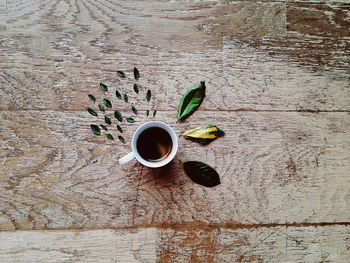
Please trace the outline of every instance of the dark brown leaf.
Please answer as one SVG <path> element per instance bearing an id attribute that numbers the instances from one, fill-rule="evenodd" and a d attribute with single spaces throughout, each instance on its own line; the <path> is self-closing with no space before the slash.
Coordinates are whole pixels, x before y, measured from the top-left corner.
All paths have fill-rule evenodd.
<path id="1" fill-rule="evenodd" d="M 201 162 L 195 161 L 188 161 L 183 164 L 184 170 L 191 180 L 198 184 L 208 187 L 213 187 L 218 185 L 221 183 L 219 175 L 213 168 L 206 164 Z"/>

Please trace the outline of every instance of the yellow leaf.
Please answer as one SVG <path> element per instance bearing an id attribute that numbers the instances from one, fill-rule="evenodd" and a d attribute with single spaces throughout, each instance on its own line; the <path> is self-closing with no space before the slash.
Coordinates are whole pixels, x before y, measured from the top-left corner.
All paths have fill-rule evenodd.
<path id="1" fill-rule="evenodd" d="M 183 133 L 184 138 L 192 139 L 197 141 L 203 144 L 206 144 L 220 136 L 224 135 L 224 132 L 214 125 L 203 125 L 203 126 L 192 129 Z"/>

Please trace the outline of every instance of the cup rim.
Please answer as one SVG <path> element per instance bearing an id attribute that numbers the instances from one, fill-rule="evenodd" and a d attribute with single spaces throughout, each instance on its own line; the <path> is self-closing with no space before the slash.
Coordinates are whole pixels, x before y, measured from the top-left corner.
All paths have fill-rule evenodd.
<path id="1" fill-rule="evenodd" d="M 163 122 L 157 121 L 152 121 L 145 123 L 138 127 L 134 133 L 132 138 L 132 142 L 131 147 L 135 158 L 142 164 L 148 167 L 155 168 L 161 167 L 164 166 L 173 160 L 177 152 L 178 146 L 178 139 L 176 134 L 174 130 L 167 124 Z M 170 136 L 172 140 L 172 149 L 170 153 L 164 160 L 157 162 L 150 162 L 142 158 L 140 154 L 138 153 L 136 143 L 139 136 L 143 131 L 152 127 L 158 127 L 162 128 L 167 131 Z"/>

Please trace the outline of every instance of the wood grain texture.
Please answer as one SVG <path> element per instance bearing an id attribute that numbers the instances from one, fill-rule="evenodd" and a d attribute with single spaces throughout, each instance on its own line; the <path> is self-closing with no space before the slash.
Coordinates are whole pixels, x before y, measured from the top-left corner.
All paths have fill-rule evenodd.
<path id="1" fill-rule="evenodd" d="M 2 85 L 1 96 L 4 98 L 1 105 L 2 109 L 14 110 L 35 109 L 66 110 L 84 110 L 89 102 L 86 94 L 92 93 L 102 99 L 103 93 L 98 87 L 100 82 L 107 84 L 111 90 L 109 97 L 115 100 L 115 90 L 126 92 L 131 96 L 131 100 L 145 110 L 144 98 L 133 93 L 132 89 L 133 81 L 120 79 L 115 76 L 115 69 L 127 69 L 128 76 L 132 76 L 130 71 L 135 65 L 140 69 L 142 76 L 139 82 L 143 87 L 143 93 L 149 88 L 155 92 L 153 106 L 160 110 L 175 110 L 181 95 L 194 84 L 205 79 L 207 86 L 208 101 L 203 102 L 202 109 L 207 110 L 237 110 L 241 108 L 246 108 L 254 110 L 302 110 L 325 111 L 348 111 L 350 90 L 348 79 L 341 75 L 301 68 L 298 64 L 291 63 L 285 55 L 270 57 L 266 51 L 252 47 L 239 41 L 226 38 L 223 43 L 223 51 L 199 51 L 194 53 L 176 52 L 174 56 L 164 53 L 159 53 L 147 56 L 141 62 L 136 62 L 138 55 L 118 54 L 108 55 L 108 64 L 101 65 L 96 58 L 92 58 L 93 64 L 61 62 L 53 50 L 50 71 L 44 66 L 47 62 L 38 60 L 34 70 L 27 62 L 30 58 L 14 56 L 17 65 L 4 68 L 0 75 Z M 10 39 L 3 45 L 14 46 L 30 46 L 30 42 L 34 42 L 35 37 L 24 37 L 17 45 Z M 118 107 L 126 109 L 126 104 L 119 103 Z M 128 62 L 121 63 L 123 57 L 128 58 Z M 160 61 L 166 61 L 162 66 Z M 40 41 L 46 41 L 43 37 Z"/>
<path id="2" fill-rule="evenodd" d="M 346 38 L 350 36 L 350 33 L 348 29 L 350 24 L 349 18 L 350 18 L 349 12 L 350 8 L 350 4 L 333 3 L 335 4 L 311 3 L 292 3 L 287 3 L 287 31 L 295 35 L 305 35 L 338 38 L 336 37 Z"/>
<path id="3" fill-rule="evenodd" d="M 137 262 L 152 263 L 156 262 L 157 256 L 157 247 L 158 231 L 152 227 L 147 229 L 133 230 L 128 231 L 124 230 L 115 231 L 111 230 L 87 231 L 48 231 L 44 232 L 30 231 L 0 232 L 0 239 L 2 244 L 0 250 L 0 262 L 13 263 L 17 263 L 24 262 L 29 263 L 66 262 L 89 262 L 94 263 L 98 262 L 109 263 L 133 263 Z"/>
<path id="4" fill-rule="evenodd" d="M 136 124 L 122 124 L 127 144 L 109 141 L 103 136 L 94 136 L 88 126 L 94 118 L 86 112 L 30 111 L 2 111 L 1 150 L 1 164 L 3 168 L 1 176 L 1 208 L 2 214 L 1 229 L 30 229 L 99 228 L 141 225 L 163 225 L 193 221 L 209 223 L 222 223 L 226 222 L 247 224 L 309 222 L 350 222 L 349 195 L 350 118 L 348 113 L 323 113 L 219 112 L 198 112 L 183 123 L 176 124 L 175 112 L 158 112 L 155 120 L 166 120 L 178 134 L 205 123 L 215 123 L 226 132 L 225 136 L 205 147 L 180 138 L 180 149 L 175 161 L 163 169 L 154 170 L 142 167 L 135 162 L 122 167 L 117 164 L 117 159 L 129 152 L 132 133 L 139 124 L 154 119 L 135 115 Z M 207 189 L 193 183 L 183 172 L 180 161 L 195 160 L 203 161 L 216 168 L 221 177 L 221 184 L 213 189 Z M 115 138 L 118 134 L 114 121 L 111 131 Z"/>
<path id="5" fill-rule="evenodd" d="M 350 226 L 289 227 L 257 228 L 240 229 L 222 228 L 207 228 L 198 230 L 187 226 L 186 228 L 164 229 L 149 228 L 134 230 L 102 230 L 80 231 L 24 231 L 0 232 L 0 238 L 2 245 L 0 249 L 0 261 L 9 263 L 54 262 L 94 262 L 109 263 L 146 262 L 151 263 L 155 262 L 170 263 L 180 262 L 203 263 L 218 262 L 222 263 L 227 262 L 333 262 L 348 263 L 350 240 L 349 242 Z"/>
<path id="6" fill-rule="evenodd" d="M 251 34 L 268 35 L 276 35 L 280 27 L 285 27 L 283 19 L 274 19 L 274 15 L 265 16 L 277 8 L 283 8 L 283 4 L 266 3 L 264 4 L 244 3 L 229 5 L 232 14 L 222 16 L 228 5 L 216 1 L 196 4 L 185 2 L 179 10 L 179 2 L 171 2 L 167 1 L 159 3 L 140 1 L 136 3 L 104 1 L 98 5 L 88 1 L 83 1 L 59 3 L 45 1 L 17 5 L 15 1 L 8 7 L 11 18 L 8 22 L 9 30 L 4 35 L 2 47 L 5 52 L 1 81 L 4 99 L 2 109 L 84 109 L 87 103 L 86 94 L 95 90 L 100 80 L 114 87 L 123 85 L 124 89 L 130 89 L 132 84 L 126 85 L 116 79 L 115 70 L 130 69 L 137 65 L 143 74 L 142 83 L 145 87 L 151 87 L 165 94 L 154 102 L 160 109 L 169 109 L 168 101 L 175 101 L 174 85 L 181 87 L 183 91 L 195 83 L 189 83 L 191 76 L 187 72 L 197 73 L 199 77 L 204 75 L 206 80 L 215 79 L 223 74 L 222 67 L 222 38 L 209 33 L 204 22 L 207 16 L 219 19 L 226 16 L 226 20 L 219 22 L 224 25 L 228 20 L 233 19 L 241 24 L 234 29 L 236 34 L 245 36 L 248 27 Z M 153 37 L 153 32 L 163 36 L 160 40 Z M 74 17 L 73 21 L 69 19 L 56 18 L 61 13 L 64 18 Z M 251 21 L 248 25 L 239 21 L 247 20 Z M 258 7 L 264 10 L 260 14 Z M 22 88 L 13 90 L 13 86 Z M 35 23 L 27 23 L 34 19 Z M 20 73 L 16 68 L 21 67 Z M 24 90 L 25 94 L 18 94 Z"/>
<path id="7" fill-rule="evenodd" d="M 348 262 L 350 247 L 350 158 L 350 4 L 348 0 L 237 1 L 225 0 L 100 1 L 84 0 L 12 0 L 0 2 L 0 191 L 0 262 L 297 262 Z M 138 125 L 151 120 L 166 121 L 180 134 L 186 130 L 207 123 L 215 124 L 226 132 L 225 136 L 204 147 L 180 137 L 180 149 L 174 161 L 163 169 L 151 170 L 134 162 L 122 167 L 117 164 L 117 159 L 129 152 L 132 133 Z M 103 124 L 103 113 L 95 119 L 85 111 L 87 107 L 98 108 L 86 98 L 89 93 L 95 94 L 99 102 L 104 98 L 110 98 L 114 110 L 120 110 L 124 116 L 134 116 L 137 123 L 128 125 L 123 122 L 125 144 L 92 135 L 89 124 Z M 210 189 L 194 184 L 183 172 L 181 162 L 195 159 L 210 164 L 220 173 L 221 185 Z M 206 80 L 207 95 L 199 110 L 184 122 L 176 122 L 175 113 L 182 94 L 194 84 Z M 132 69 L 135 65 L 141 72 L 139 96 L 132 91 Z M 129 104 L 115 98 L 115 89 L 129 95 Z M 116 139 L 119 134 L 113 117 L 113 125 L 107 127 Z M 100 82 L 107 84 L 111 92 L 105 95 L 98 87 Z M 130 78 L 122 79 L 115 76 L 116 70 L 124 70 Z M 152 90 L 152 100 L 148 104 L 144 98 L 147 88 Z M 156 118 L 146 118 L 145 111 L 157 109 Z M 140 111 L 136 117 L 131 111 L 132 104 Z"/>
<path id="8" fill-rule="evenodd" d="M 344 4 L 338 1 L 329 1 L 323 4 L 321 0 L 316 3 L 301 3 L 293 1 L 286 1 L 285 8 L 285 34 L 273 38 L 267 35 L 263 37 L 258 37 L 255 35 L 248 35 L 241 39 L 242 42 L 247 43 L 251 46 L 264 50 L 269 56 L 282 55 L 287 56 L 292 64 L 301 65 L 314 71 L 329 72 L 334 76 L 349 78 L 350 58 L 349 49 L 349 32 L 348 28 L 350 27 L 349 12 L 350 6 L 348 0 Z M 237 35 L 232 33 L 229 27 L 222 34 L 223 37 L 230 37 L 237 41 Z"/>
<path id="9" fill-rule="evenodd" d="M 202 263 L 219 262 L 221 263 L 230 262 L 338 262 L 347 263 L 350 255 L 349 248 L 350 242 L 349 238 L 350 232 L 350 228 L 342 226 L 330 226 L 328 227 L 285 227 L 267 228 L 233 229 L 221 228 L 196 230 L 195 228 L 184 230 L 180 229 L 170 230 L 162 230 L 161 235 L 161 243 L 160 262 L 168 263 L 183 262 Z"/>
<path id="10" fill-rule="evenodd" d="M 278 32 L 273 32 L 276 27 L 276 14 L 272 11 L 285 3 L 272 2 L 258 3 L 254 1 L 184 1 L 180 0 L 170 1 L 114 1 L 104 0 L 97 3 L 87 0 L 74 1 L 70 0 L 64 2 L 43 0 L 39 1 L 27 1 L 15 0 L 9 2 L 7 8 L 9 20 L 7 30 L 11 32 L 58 32 L 65 31 L 86 33 L 99 32 L 106 36 L 112 32 L 127 37 L 134 34 L 137 39 L 141 37 L 145 40 L 156 42 L 151 35 L 155 33 L 162 36 L 158 41 L 165 43 L 171 40 L 193 40 L 197 37 L 197 42 L 201 41 L 199 33 L 195 36 L 190 35 L 191 30 L 210 16 L 210 19 L 223 19 L 225 23 L 235 21 L 235 29 L 241 36 L 252 32 L 257 33 L 261 36 L 267 34 L 277 36 Z M 182 45 L 178 42 L 175 49 Z M 221 16 L 222 12 L 226 12 L 224 16 Z"/>
<path id="11" fill-rule="evenodd" d="M 198 3 L 187 2 L 178 10 L 178 2 L 161 2 L 155 9 L 151 2 L 113 2 L 103 1 L 98 5 L 89 1 L 65 2 L 36 2 L 32 5 L 29 0 L 26 5 L 12 3 L 8 8 L 12 18 L 8 20 L 9 29 L 2 33 L 1 48 L 3 52 L 0 77 L 2 102 L 1 109 L 21 110 L 25 109 L 84 110 L 88 101 L 86 95 L 91 92 L 103 96 L 98 90 L 98 83 L 102 81 L 112 87 L 112 94 L 117 87 L 125 91 L 131 90 L 132 83 L 115 78 L 115 71 L 121 69 L 129 71 L 135 66 L 139 67 L 142 74 L 141 83 L 144 87 L 159 91 L 153 105 L 163 110 L 175 110 L 179 96 L 196 82 L 206 79 L 213 104 L 203 105 L 204 109 L 231 110 L 246 108 L 257 110 L 293 110 L 340 111 L 349 110 L 349 53 L 347 5 L 337 5 L 293 3 L 258 3 L 243 1 L 227 3 L 219 1 Z M 152 32 L 158 32 L 163 38 L 154 38 Z M 307 28 L 316 28 L 312 34 Z"/>
<path id="12" fill-rule="evenodd" d="M 6 11 L 6 1 L 1 1 L 0 4 L 0 31 L 6 30 L 6 22 L 7 18 L 6 13 L 7 9 Z"/>

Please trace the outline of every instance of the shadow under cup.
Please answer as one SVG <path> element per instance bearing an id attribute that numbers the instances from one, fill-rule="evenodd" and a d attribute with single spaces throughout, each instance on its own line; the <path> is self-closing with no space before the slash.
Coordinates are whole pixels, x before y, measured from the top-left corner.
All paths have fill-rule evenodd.
<path id="1" fill-rule="evenodd" d="M 146 166 L 155 168 L 163 166 L 169 163 L 173 159 L 176 154 L 178 146 L 178 139 L 173 129 L 168 125 L 162 122 L 149 122 L 139 127 L 136 131 L 133 137 L 132 146 L 132 150 L 136 159 L 141 163 Z"/>

